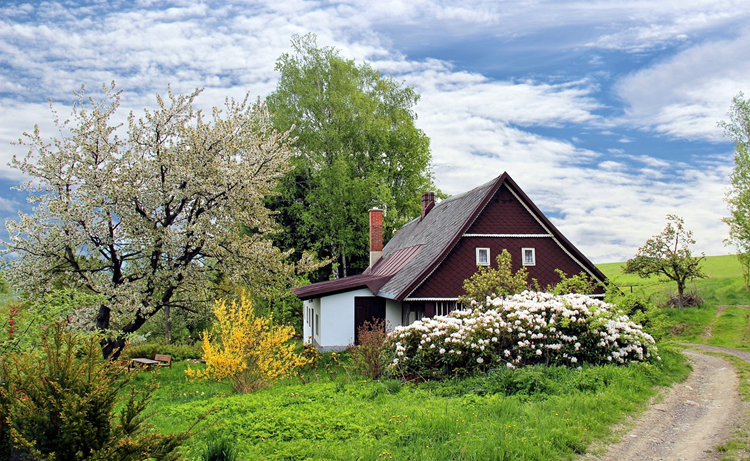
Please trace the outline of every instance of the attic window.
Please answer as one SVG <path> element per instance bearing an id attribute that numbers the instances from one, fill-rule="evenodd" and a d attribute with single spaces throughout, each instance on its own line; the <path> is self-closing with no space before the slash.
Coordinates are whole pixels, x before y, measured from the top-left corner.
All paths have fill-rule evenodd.
<path id="1" fill-rule="evenodd" d="M 522 256 L 523 266 L 535 266 L 535 249 L 533 248 L 522 248 Z"/>
<path id="2" fill-rule="evenodd" d="M 476 248 L 476 264 L 483 266 L 490 266 L 490 248 Z"/>

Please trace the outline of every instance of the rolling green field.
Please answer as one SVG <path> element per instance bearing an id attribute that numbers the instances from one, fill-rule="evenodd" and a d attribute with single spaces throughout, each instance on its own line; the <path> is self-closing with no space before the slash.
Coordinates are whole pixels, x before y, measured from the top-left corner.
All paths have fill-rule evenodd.
<path id="1" fill-rule="evenodd" d="M 177 363 L 173 369 L 160 369 L 154 378 L 162 385 L 154 395 L 153 409 L 159 411 L 149 420 L 165 432 L 184 430 L 204 413 L 209 413 L 205 429 L 183 447 L 191 460 L 209 439 L 229 438 L 236 443 L 243 459 L 288 460 L 369 460 L 388 459 L 411 460 L 501 460 L 522 459 L 533 460 L 570 459 L 586 451 L 592 441 L 608 437 L 611 426 L 624 416 L 642 409 L 658 385 L 667 385 L 686 376 L 688 369 L 678 354 L 663 349 L 661 363 L 656 365 L 635 364 L 625 367 L 609 366 L 575 369 L 556 367 L 533 367 L 516 370 L 505 369 L 474 378 L 437 383 L 406 384 L 392 380 L 370 381 L 354 374 L 346 362 L 306 384 L 295 378 L 248 395 L 236 395 L 224 384 L 190 381 L 184 376 L 185 363 Z M 144 383 L 152 378 L 152 372 L 145 372 L 137 377 Z"/>
<path id="2" fill-rule="evenodd" d="M 673 325 L 672 332 L 674 341 L 695 343 L 746 350 L 750 350 L 750 291 L 744 287 L 741 266 L 734 255 L 707 257 L 702 266 L 707 277 L 688 283 L 688 290 L 695 290 L 704 300 L 703 306 L 697 308 L 675 309 L 664 309 Z M 621 274 L 623 263 L 611 263 L 598 266 L 607 276 L 625 292 L 633 291 L 659 305 L 665 301 L 668 294 L 676 292 L 676 284 L 672 282 L 660 282 L 657 278 L 641 279 L 633 274 Z"/>

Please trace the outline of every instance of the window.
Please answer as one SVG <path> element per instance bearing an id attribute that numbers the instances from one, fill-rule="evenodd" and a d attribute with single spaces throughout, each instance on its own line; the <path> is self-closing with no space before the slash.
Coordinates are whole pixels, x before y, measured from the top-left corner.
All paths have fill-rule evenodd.
<path id="1" fill-rule="evenodd" d="M 436 301 L 435 304 L 435 315 L 447 315 L 451 312 L 457 309 L 457 301 Z"/>
<path id="2" fill-rule="evenodd" d="M 315 316 L 315 332 L 316 336 L 320 336 L 320 325 L 319 314 L 316 313 Z"/>
<path id="3" fill-rule="evenodd" d="M 534 248 L 522 248 L 522 256 L 523 266 L 534 266 L 535 264 L 535 252 Z"/>
<path id="4" fill-rule="evenodd" d="M 476 248 L 476 265 L 490 266 L 490 252 L 489 248 Z"/>

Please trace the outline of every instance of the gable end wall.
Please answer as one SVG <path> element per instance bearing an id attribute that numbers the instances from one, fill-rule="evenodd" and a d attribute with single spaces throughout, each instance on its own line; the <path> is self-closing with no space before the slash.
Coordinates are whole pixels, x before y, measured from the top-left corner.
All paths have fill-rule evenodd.
<path id="1" fill-rule="evenodd" d="M 519 270 L 522 266 L 522 248 L 535 248 L 536 266 L 526 266 L 529 273 L 529 282 L 536 278 L 542 288 L 560 281 L 554 269 L 560 269 L 570 276 L 577 274 L 585 270 L 562 249 L 557 241 L 551 237 L 532 237 L 520 235 L 549 235 L 545 229 L 504 184 L 497 192 L 464 235 L 478 235 L 470 237 L 463 236 L 445 259 L 409 297 L 414 298 L 431 297 L 454 298 L 463 294 L 462 282 L 476 272 L 476 248 L 489 248 L 492 267 L 497 268 L 495 258 L 506 248 L 512 256 L 513 270 Z M 494 234 L 503 237 L 488 237 Z M 508 237 L 511 233 L 519 237 Z"/>

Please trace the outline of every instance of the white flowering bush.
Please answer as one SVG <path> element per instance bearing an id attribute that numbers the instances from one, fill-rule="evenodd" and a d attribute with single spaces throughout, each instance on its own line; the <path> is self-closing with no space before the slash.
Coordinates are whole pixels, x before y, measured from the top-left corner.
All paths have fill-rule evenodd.
<path id="1" fill-rule="evenodd" d="M 500 366 L 512 368 L 536 364 L 579 366 L 584 363 L 593 364 L 626 364 L 632 362 L 659 359 L 654 339 L 611 304 L 581 294 L 555 295 L 547 293 L 526 291 L 506 298 L 487 299 L 485 304 L 473 303 L 470 309 L 455 311 L 446 316 L 427 318 L 404 327 L 397 327 L 389 337 L 389 350 L 392 355 L 391 372 L 400 376 L 433 379 L 457 375 L 465 375 Z"/>

